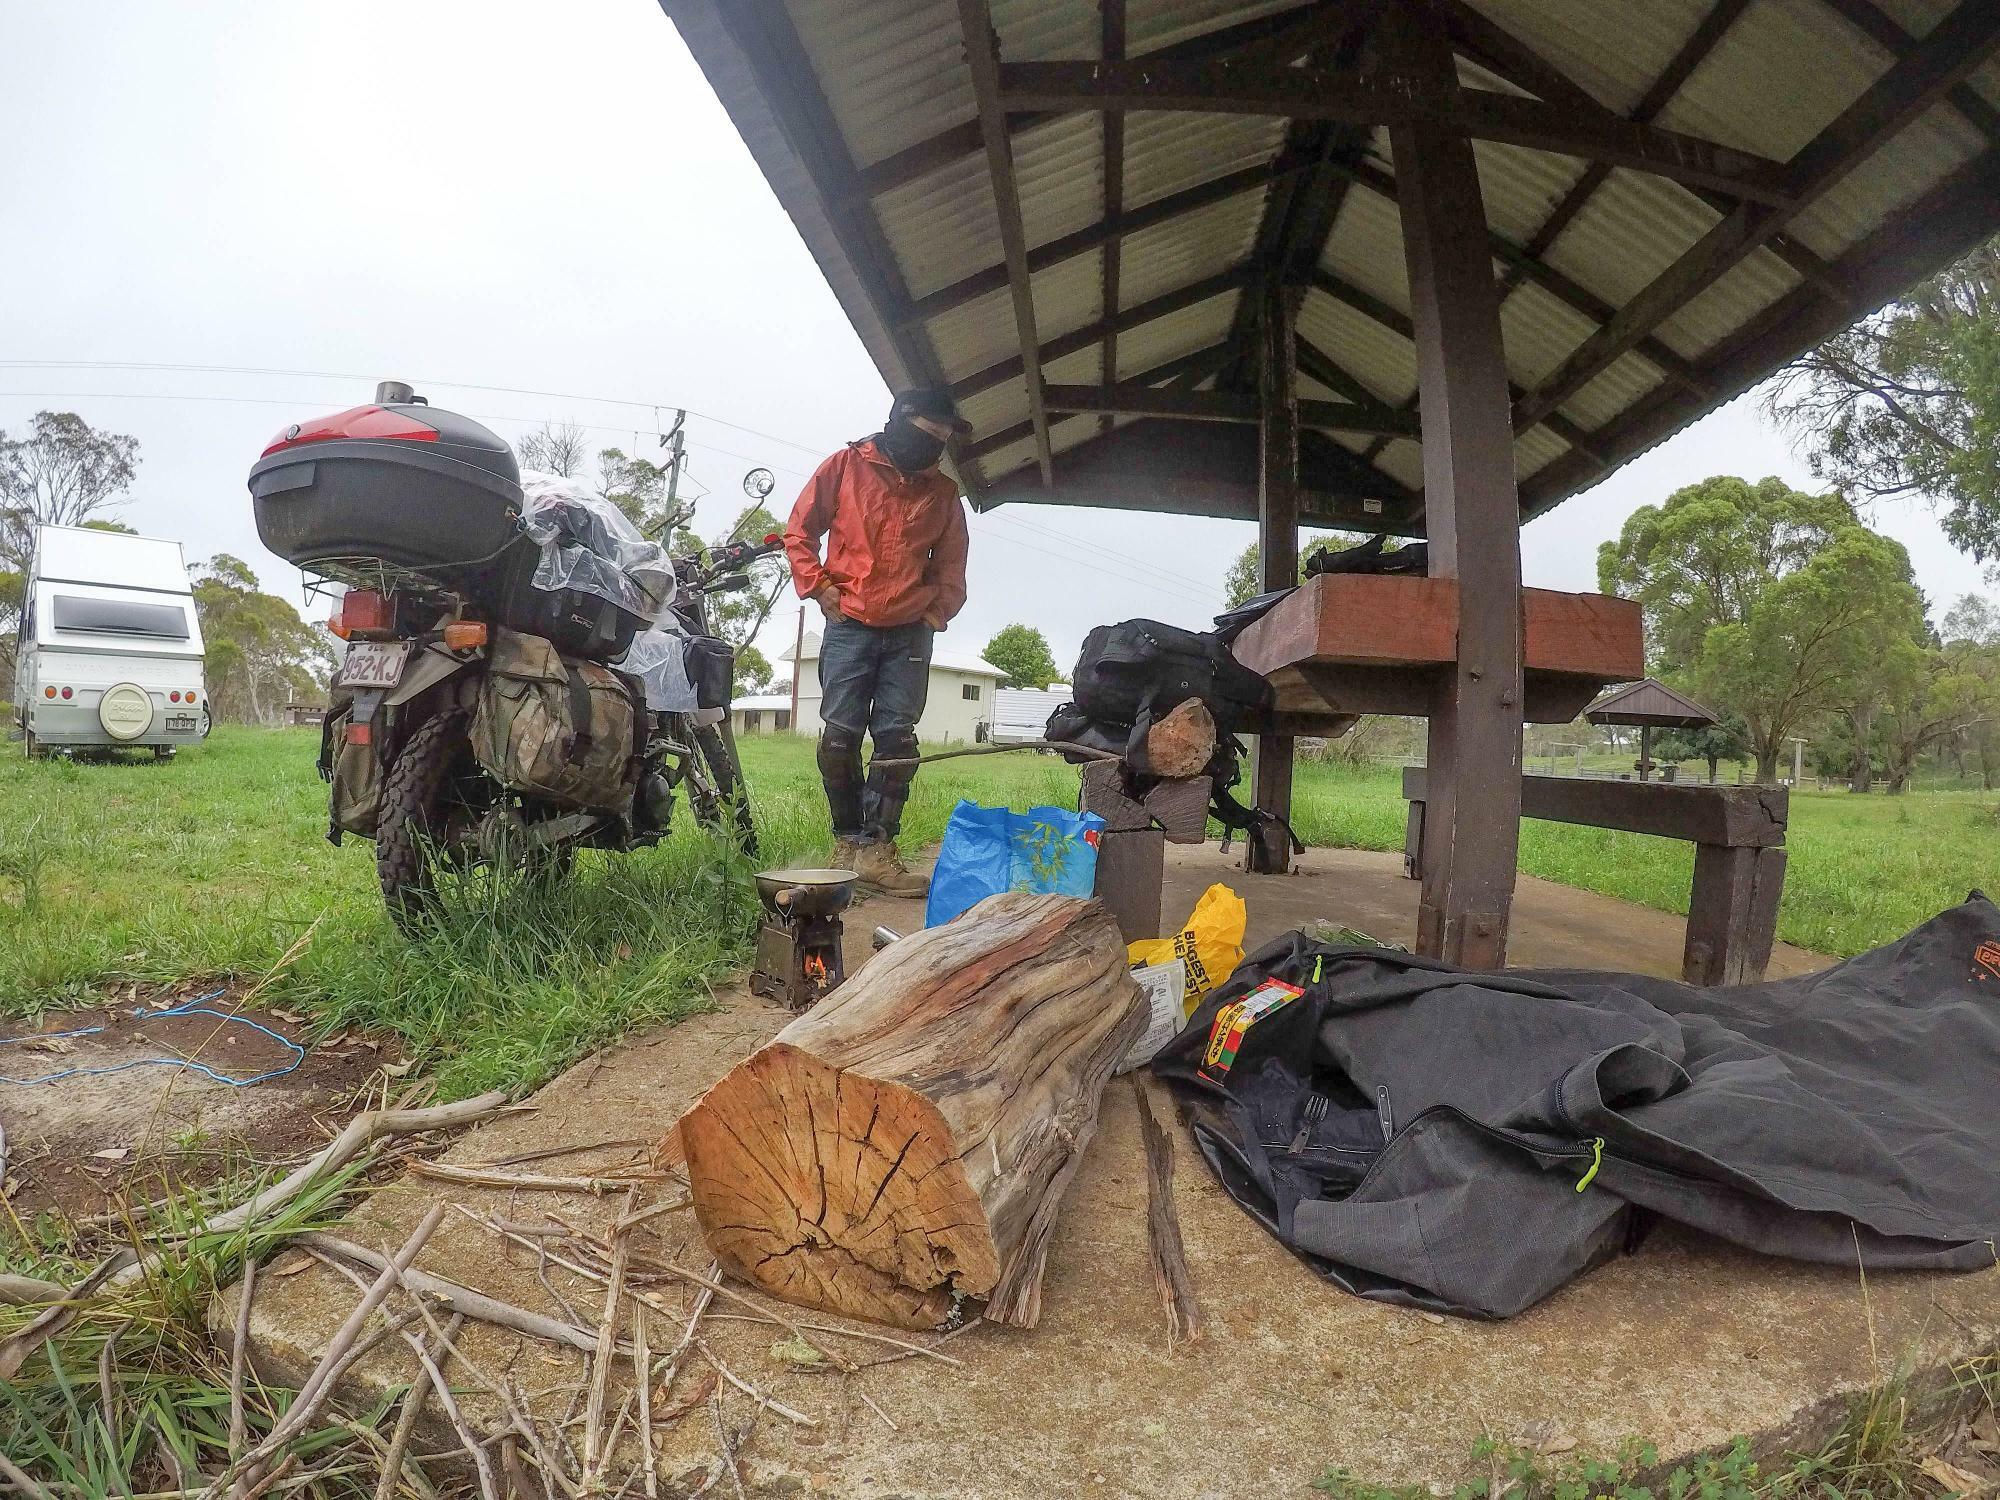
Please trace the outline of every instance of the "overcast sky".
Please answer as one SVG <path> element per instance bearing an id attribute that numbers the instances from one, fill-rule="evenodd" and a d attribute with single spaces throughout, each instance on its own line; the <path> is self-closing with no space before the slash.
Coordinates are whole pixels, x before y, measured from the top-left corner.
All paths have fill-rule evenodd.
<path id="1" fill-rule="evenodd" d="M 0 0 L 0 429 L 17 430 L 45 406 L 139 438 L 144 463 L 124 518 L 142 532 L 181 539 L 192 559 L 227 550 L 247 559 L 271 588 L 297 597 L 297 574 L 258 546 L 243 477 L 261 449 L 285 423 L 367 400 L 376 378 L 399 377 L 514 439 L 549 417 L 585 424 L 594 443 L 650 452 L 675 406 L 691 409 L 692 478 L 715 493 L 698 524 L 715 532 L 734 519 L 743 472 L 759 464 L 777 473 L 781 513 L 821 455 L 880 426 L 887 393 L 798 237 L 655 0 L 345 0 L 339 5 L 240 0 Z M 1220 605 L 1223 570 L 1253 534 L 1247 523 L 1013 505 L 973 521 L 969 605 L 942 644 L 975 653 L 998 626 L 1021 619 L 1042 627 L 1065 666 L 1089 626 L 1141 614 L 1199 627 Z M 1594 589 L 1596 549 L 1635 507 L 1716 472 L 1810 483 L 1806 467 L 1746 397 L 1525 529 L 1525 578 L 1544 587 Z M 1922 508 L 1893 507 L 1873 519 L 1910 548 L 1919 582 L 1940 606 L 1982 582 Z M 789 640 L 796 619 L 783 613 L 769 634 Z"/>

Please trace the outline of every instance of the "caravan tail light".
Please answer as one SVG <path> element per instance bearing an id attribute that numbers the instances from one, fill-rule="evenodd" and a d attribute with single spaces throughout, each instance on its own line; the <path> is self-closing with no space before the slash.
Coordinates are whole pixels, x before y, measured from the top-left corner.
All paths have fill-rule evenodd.
<path id="1" fill-rule="evenodd" d="M 316 442 L 347 440 L 399 440 L 433 442 L 440 440 L 438 429 L 405 413 L 370 404 L 306 423 L 289 425 L 262 451 L 264 456 Z"/>
<path id="2" fill-rule="evenodd" d="M 53 686 L 46 686 L 44 689 L 44 696 L 48 699 L 53 699 L 57 697 L 57 689 Z"/>
<path id="3" fill-rule="evenodd" d="M 65 686 L 60 689 L 60 697 L 65 700 L 72 698 L 73 694 L 72 688 Z"/>

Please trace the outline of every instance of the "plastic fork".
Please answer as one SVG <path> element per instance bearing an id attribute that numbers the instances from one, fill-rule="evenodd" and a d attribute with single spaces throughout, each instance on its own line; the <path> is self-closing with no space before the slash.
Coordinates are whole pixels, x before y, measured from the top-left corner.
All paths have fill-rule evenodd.
<path id="1" fill-rule="evenodd" d="M 1297 1154 L 1305 1149 L 1311 1136 L 1325 1117 L 1330 1103 L 1327 1096 L 1314 1093 L 1309 1098 L 1305 1106 L 1300 1127 L 1289 1147 L 1289 1154 Z"/>

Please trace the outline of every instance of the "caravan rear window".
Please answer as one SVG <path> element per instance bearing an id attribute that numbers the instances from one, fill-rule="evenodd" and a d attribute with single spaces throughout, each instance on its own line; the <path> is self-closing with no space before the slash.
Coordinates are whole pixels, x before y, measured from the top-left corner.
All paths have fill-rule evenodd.
<path id="1" fill-rule="evenodd" d="M 53 597 L 53 625 L 56 630 L 140 635 L 185 641 L 191 637 L 184 607 L 115 599 L 59 595 Z"/>

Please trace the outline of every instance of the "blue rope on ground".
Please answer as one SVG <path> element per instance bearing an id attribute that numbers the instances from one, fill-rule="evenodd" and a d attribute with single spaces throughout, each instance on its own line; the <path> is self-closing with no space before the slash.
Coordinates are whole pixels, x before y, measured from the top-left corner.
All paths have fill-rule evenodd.
<path id="1" fill-rule="evenodd" d="M 30 1085 L 54 1083 L 71 1077 L 113 1074 L 137 1067 L 164 1066 L 193 1070 L 217 1082 L 234 1087 L 246 1087 L 291 1073 L 303 1064 L 307 1050 L 276 1031 L 250 1019 L 213 1008 L 206 1003 L 222 996 L 226 990 L 218 989 L 178 1006 L 160 1010 L 134 1010 L 129 1013 L 135 1019 L 147 1020 L 188 1015 L 209 1015 L 253 1029 L 280 1043 L 294 1055 L 288 1064 L 245 1078 L 233 1078 L 191 1058 L 145 1058 L 99 1067 L 74 1067 L 27 1079 L 0 1074 L 0 1084 Z M 38 1033 L 20 1037 L 0 1038 L 0 1045 L 93 1035 L 108 1029 L 100 1025 L 53 1033 Z"/>

